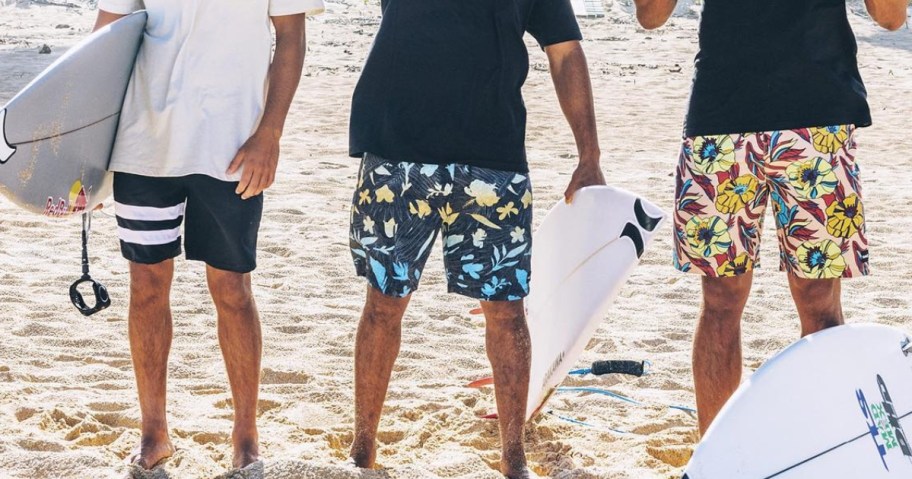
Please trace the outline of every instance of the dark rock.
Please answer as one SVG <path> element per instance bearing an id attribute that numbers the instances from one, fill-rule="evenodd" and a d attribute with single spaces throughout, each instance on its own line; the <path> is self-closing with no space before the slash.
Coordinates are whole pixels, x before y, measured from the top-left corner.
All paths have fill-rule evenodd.
<path id="1" fill-rule="evenodd" d="M 50 54 L 52 51 L 50 47 L 46 44 L 43 44 L 39 49 L 38 53 L 41 54 Z"/>

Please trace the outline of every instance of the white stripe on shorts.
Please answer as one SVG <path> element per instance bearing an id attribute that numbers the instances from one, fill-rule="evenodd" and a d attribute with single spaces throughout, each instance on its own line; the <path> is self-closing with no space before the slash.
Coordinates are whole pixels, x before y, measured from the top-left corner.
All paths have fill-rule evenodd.
<path id="1" fill-rule="evenodd" d="M 181 235 L 181 227 L 166 230 L 148 231 L 136 231 L 127 229 L 122 227 L 118 227 L 118 235 L 119 239 L 127 243 L 142 245 L 162 245 L 171 243 L 179 239 Z"/>
<path id="2" fill-rule="evenodd" d="M 115 201 L 115 215 L 121 218 L 129 220 L 154 221 L 163 221 L 174 220 L 182 216 L 185 211 L 186 203 L 184 202 L 173 206 L 161 208 L 155 207 L 138 206 L 126 205 Z"/>

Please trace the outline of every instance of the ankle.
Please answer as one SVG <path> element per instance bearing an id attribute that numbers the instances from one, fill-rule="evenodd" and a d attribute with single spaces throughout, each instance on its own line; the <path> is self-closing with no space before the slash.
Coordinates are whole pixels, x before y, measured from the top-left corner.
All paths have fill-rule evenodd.
<path id="1" fill-rule="evenodd" d="M 350 457 L 354 462 L 356 466 L 360 468 L 369 469 L 374 467 L 376 458 L 374 441 L 356 439 L 351 448 Z"/>

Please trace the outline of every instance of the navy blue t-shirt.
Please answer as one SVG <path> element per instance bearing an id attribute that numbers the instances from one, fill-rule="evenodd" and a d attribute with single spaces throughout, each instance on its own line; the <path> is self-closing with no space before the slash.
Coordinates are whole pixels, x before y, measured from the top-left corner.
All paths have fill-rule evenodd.
<path id="1" fill-rule="evenodd" d="M 521 92 L 529 67 L 528 51 L 523 39 L 524 32 L 532 34 L 542 47 L 566 41 L 581 39 L 581 33 L 568 0 L 383 0 L 383 19 L 353 97 L 350 125 L 350 156 L 358 157 L 367 152 L 395 161 L 441 164 L 457 163 L 509 171 L 526 172 L 527 168 L 524 142 L 526 114 Z"/>
<path id="2" fill-rule="evenodd" d="M 858 127 L 870 126 L 871 119 L 864 86 L 857 66 L 855 37 L 848 20 L 845 0 L 706 0 L 700 27 L 700 50 L 696 59 L 696 70 L 685 129 L 686 136 L 757 132 L 854 123 Z"/>

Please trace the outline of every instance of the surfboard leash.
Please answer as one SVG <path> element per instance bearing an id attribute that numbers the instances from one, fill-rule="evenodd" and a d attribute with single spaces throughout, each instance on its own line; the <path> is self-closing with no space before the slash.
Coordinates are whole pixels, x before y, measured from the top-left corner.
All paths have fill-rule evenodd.
<path id="1" fill-rule="evenodd" d="M 556 392 L 560 393 L 581 392 L 603 395 L 629 403 L 637 406 L 646 407 L 653 406 L 605 389 L 590 387 L 558 387 Z M 687 406 L 675 405 L 654 405 L 681 411 L 691 414 L 696 414 L 696 409 Z"/>
<path id="2" fill-rule="evenodd" d="M 547 410 L 546 414 L 550 415 L 562 421 L 577 425 L 595 429 L 602 430 L 614 433 L 628 435 L 630 432 L 601 425 L 584 421 L 583 421 L 559 414 L 552 410 Z"/>
<path id="3" fill-rule="evenodd" d="M 110 306 L 111 302 L 106 287 L 92 278 L 89 271 L 88 244 L 88 239 L 91 227 L 92 212 L 88 211 L 82 214 L 82 276 L 70 286 L 69 291 L 71 301 L 80 313 L 86 316 L 90 316 Z M 95 303 L 91 306 L 88 305 L 78 288 L 84 284 L 90 284 L 95 297 Z"/>

